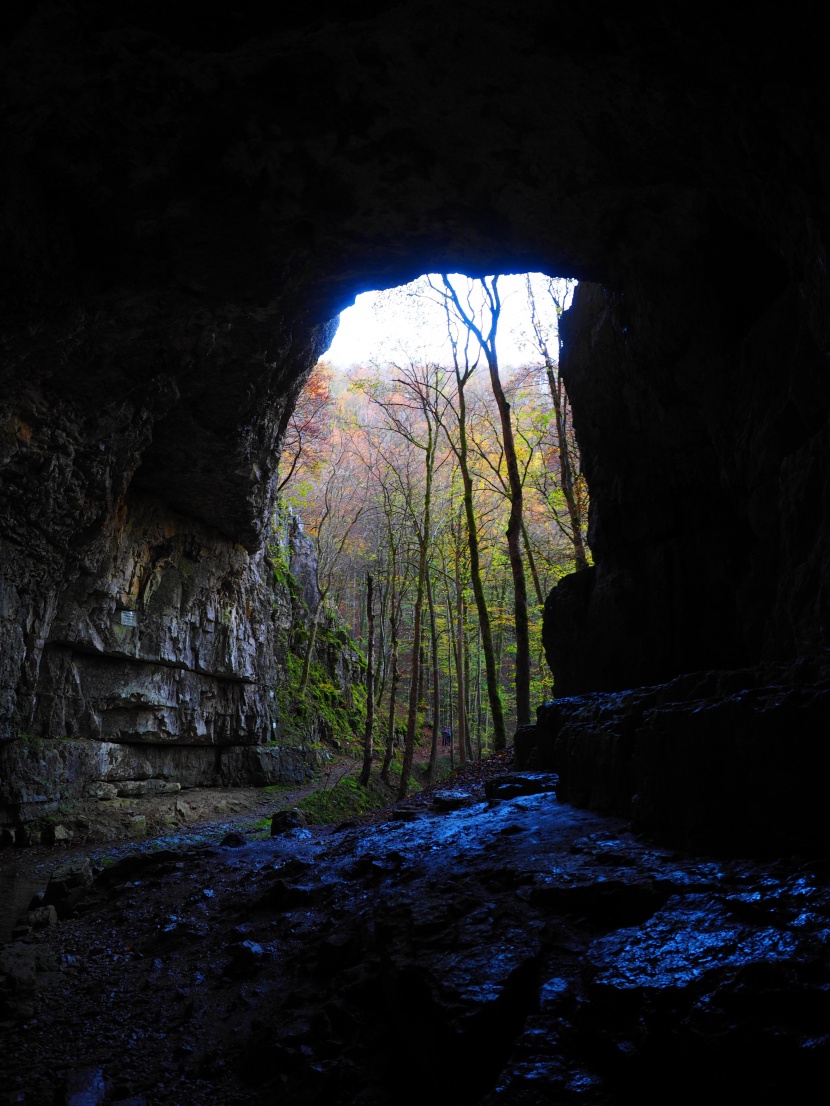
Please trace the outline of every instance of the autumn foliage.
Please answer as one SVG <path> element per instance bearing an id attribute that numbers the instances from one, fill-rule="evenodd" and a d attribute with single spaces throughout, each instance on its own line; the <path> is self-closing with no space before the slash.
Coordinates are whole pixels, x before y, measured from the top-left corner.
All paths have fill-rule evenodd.
<path id="1" fill-rule="evenodd" d="M 442 754 L 454 761 L 480 756 L 515 728 L 516 632 L 513 597 L 517 549 L 527 575 L 531 703 L 551 697 L 551 677 L 541 649 L 541 610 L 546 594 L 563 575 L 590 563 L 586 535 L 588 496 L 564 388 L 548 341 L 555 326 L 541 331 L 547 343 L 526 366 L 501 371 L 503 404 L 495 403 L 486 371 L 476 372 L 474 357 L 461 372 L 458 346 L 454 347 L 455 364 L 442 365 L 406 358 L 340 373 L 321 361 L 313 371 L 288 425 L 282 463 L 282 494 L 316 542 L 326 603 L 358 640 L 368 644 L 367 575 L 373 580 L 374 656 L 371 692 L 385 778 L 396 756 L 402 758 L 401 794 L 407 793 L 413 751 L 428 778 L 438 773 Z M 505 447 L 504 416 L 509 417 L 517 469 L 509 473 Z M 516 519 L 517 481 L 524 504 L 508 550 L 508 519 Z M 445 726 L 453 731 L 452 745 L 442 749 L 437 740 Z"/>

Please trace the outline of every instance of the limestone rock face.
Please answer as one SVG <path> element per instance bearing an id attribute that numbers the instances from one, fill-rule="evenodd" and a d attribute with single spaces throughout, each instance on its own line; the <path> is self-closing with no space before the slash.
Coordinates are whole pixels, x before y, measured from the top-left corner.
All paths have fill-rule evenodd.
<path id="1" fill-rule="evenodd" d="M 539 708 L 534 742 L 523 743 L 518 761 L 558 772 L 557 797 L 576 805 L 632 817 L 638 829 L 681 848 L 702 851 L 765 852 L 771 855 L 808 855 L 825 850 L 830 842 L 830 820 L 824 794 L 830 759 L 826 738 L 830 721 L 830 653 L 809 660 L 730 671 L 690 673 L 663 684 L 616 693 L 601 692 L 558 699 Z"/>
<path id="2" fill-rule="evenodd" d="M 316 576 L 317 560 L 313 542 L 305 533 L 300 519 L 296 516 L 291 519 L 289 534 L 290 552 L 290 567 L 298 588 L 296 612 L 298 617 L 301 613 L 299 608 L 302 603 L 307 616 L 312 616 L 316 613 L 320 600 Z"/>
<path id="3" fill-rule="evenodd" d="M 682 300 L 688 313 L 669 302 L 669 291 L 649 281 L 638 288 L 638 308 L 632 312 L 628 296 L 584 284 L 564 322 L 566 356 L 562 368 L 573 404 L 593 504 L 589 538 L 597 565 L 582 576 L 567 577 L 549 596 L 546 609 L 545 648 L 561 694 L 624 688 L 665 679 L 681 672 L 814 653 L 827 646 L 830 532 L 825 507 L 829 388 L 824 358 L 788 290 L 763 310 L 759 301 L 744 309 L 747 328 L 735 341 L 736 305 L 711 278 L 710 259 L 726 230 L 715 221 L 687 259 L 670 299 Z M 775 262 L 750 249 L 734 270 L 743 289 L 765 270 L 772 282 Z"/>
<path id="4" fill-rule="evenodd" d="M 253 743 L 270 735 L 272 719 L 260 685 L 274 684 L 278 676 L 275 649 L 279 630 L 289 630 L 291 613 L 286 595 L 270 584 L 270 565 L 262 551 L 252 556 L 242 546 L 219 542 L 203 527 L 156 508 L 124 506 L 88 553 L 82 570 L 63 593 L 55 611 L 40 667 L 38 692 L 33 721 L 36 730 L 53 736 L 90 737 L 107 741 L 143 741 L 212 744 L 245 739 Z"/>
<path id="5" fill-rule="evenodd" d="M 276 744 L 284 733 L 274 690 L 285 680 L 285 654 L 292 628 L 301 612 L 288 585 L 278 582 L 266 553 L 249 554 L 242 546 L 218 542 L 203 526 L 163 511 L 157 504 L 142 511 L 124 508 L 116 514 L 117 534 L 102 536 L 88 555 L 85 571 L 74 579 L 57 604 L 43 651 L 29 730 L 0 744 L 0 824 L 24 823 L 57 812 L 61 805 L 86 797 L 103 799 L 195 787 L 300 783 L 311 776 L 320 759 L 312 746 L 325 737 L 317 720 L 310 718 L 304 743 Z M 296 527 L 280 556 L 305 579 L 307 595 L 314 576 L 313 547 Z M 317 653 L 344 690 L 360 676 L 347 649 L 336 650 L 324 641 Z"/>
<path id="6" fill-rule="evenodd" d="M 300 784 L 311 778 L 321 759 L 315 748 L 299 745 L 229 745 L 219 748 L 202 745 L 127 744 L 87 740 L 45 740 L 34 750 L 25 741 L 9 741 L 0 746 L 0 825 L 26 824 L 60 812 L 60 807 L 80 799 L 94 798 L 106 802 L 120 797 L 175 793 L 182 788 L 246 786 L 262 786 L 279 783 Z"/>
<path id="7" fill-rule="evenodd" d="M 4 206 L 0 229 L 0 294 L 4 302 L 0 397 L 0 735 L 248 748 L 275 731 L 268 687 L 280 660 L 270 642 L 284 609 L 268 590 L 260 548 L 271 514 L 283 427 L 303 377 L 330 340 L 337 313 L 361 290 L 403 282 L 428 269 L 569 273 L 584 282 L 565 330 L 565 372 L 592 494 L 594 568 L 584 579 L 564 581 L 549 599 L 546 638 L 559 694 L 656 682 L 693 668 L 743 664 L 822 648 L 827 634 L 830 533 L 828 510 L 830 299 L 826 66 L 816 28 L 798 17 L 713 29 L 697 10 L 646 3 L 636 11 L 524 0 L 436 6 L 431 3 L 281 5 L 272 15 L 244 2 L 216 20 L 202 12 L 197 23 L 169 7 L 58 1 L 13 19 L 4 62 Z"/>

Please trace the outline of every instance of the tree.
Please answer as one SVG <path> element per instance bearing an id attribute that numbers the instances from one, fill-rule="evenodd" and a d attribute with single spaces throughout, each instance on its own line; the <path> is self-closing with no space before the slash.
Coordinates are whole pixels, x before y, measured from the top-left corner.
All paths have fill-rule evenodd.
<path id="1" fill-rule="evenodd" d="M 318 361 L 299 395 L 285 426 L 282 444 L 281 467 L 288 470 L 278 485 L 278 491 L 282 491 L 293 478 L 302 459 L 306 471 L 320 465 L 327 453 L 331 427 L 329 416 L 332 403 L 330 388 L 332 369 L 326 362 Z"/>
<path id="2" fill-rule="evenodd" d="M 470 573 L 480 630 L 481 646 L 484 652 L 487 688 L 494 729 L 495 747 L 500 750 L 506 748 L 506 732 L 499 679 L 496 667 L 489 611 L 486 602 L 481 572 L 479 536 L 473 494 L 473 484 L 469 461 L 468 427 L 466 389 L 480 359 L 471 357 L 471 331 L 465 327 L 463 343 L 452 309 L 450 299 L 430 279 L 429 284 L 441 297 L 452 354 L 455 389 L 453 394 L 448 394 L 446 389 L 442 390 L 443 407 L 436 406 L 436 412 L 450 446 L 457 460 L 462 481 L 464 514 L 470 557 Z M 451 412 L 453 419 L 452 427 L 448 416 Z"/>
<path id="3" fill-rule="evenodd" d="M 517 445 L 517 461 L 523 493 L 523 505 L 521 527 L 522 540 L 539 607 L 543 605 L 544 598 L 526 523 L 527 516 L 525 491 L 530 472 L 538 458 L 545 434 L 544 425 L 536 426 L 522 394 L 525 372 L 505 383 L 505 393 L 509 399 L 514 425 L 514 441 Z M 486 485 L 510 502 L 511 492 L 500 428 L 495 426 L 488 410 L 480 408 L 476 415 L 476 431 L 470 434 L 471 449 L 483 468 L 482 479 Z"/>
<path id="4" fill-rule="evenodd" d="M 345 464 L 347 449 L 342 446 L 337 455 L 330 460 L 321 489 L 321 501 L 311 524 L 316 555 L 315 574 L 319 600 L 313 613 L 298 692 L 300 696 L 304 695 L 308 685 L 311 664 L 320 618 L 335 579 L 335 574 L 344 552 L 347 541 L 363 512 L 364 505 Z"/>
<path id="5" fill-rule="evenodd" d="M 423 463 L 423 481 L 415 478 L 410 463 L 391 470 L 398 482 L 417 541 L 418 560 L 413 618 L 412 653 L 407 724 L 404 753 L 398 796 L 400 800 L 407 796 L 412 767 L 418 714 L 423 615 L 431 531 L 432 486 L 435 470 L 437 444 L 437 426 L 434 416 L 436 381 L 436 366 L 411 362 L 393 366 L 396 375 L 387 388 L 377 381 L 368 389 L 372 401 L 383 411 L 390 429 L 408 444 Z"/>
<path id="6" fill-rule="evenodd" d="M 584 521 L 587 498 L 567 402 L 555 360 L 554 329 L 547 308 L 552 301 L 534 276 L 537 310 L 526 326 L 538 353 L 540 335 L 553 355 L 508 373 L 500 369 L 495 336 L 506 323 L 498 278 L 479 280 L 435 275 L 399 292 L 397 308 L 405 310 L 410 295 L 433 311 L 441 309 L 452 357 L 443 368 L 423 357 L 400 357 L 397 364 L 351 370 L 353 385 L 322 410 L 329 440 L 306 438 L 293 470 L 291 504 L 309 516 L 309 531 L 331 547 L 339 534 L 344 537 L 326 597 L 366 648 L 368 631 L 373 639 L 372 699 L 376 718 L 382 716 L 386 748 L 381 775 L 388 782 L 396 743 L 401 739 L 399 690 L 409 676 L 402 788 L 406 791 L 423 708 L 432 716 L 433 740 L 427 773 L 433 779 L 438 759 L 437 736 L 448 719 L 455 737 L 451 755 L 472 756 L 477 720 L 501 748 L 514 715 L 504 689 L 516 677 L 518 721 L 528 718 L 530 699 L 545 692 L 541 651 L 537 662 L 536 637 L 544 593 L 575 562 L 572 516 L 561 487 L 562 457 L 569 459 L 575 510 Z M 364 488 L 362 513 L 347 506 L 326 517 L 323 509 L 332 469 L 321 458 L 319 446 L 341 451 L 336 461 L 354 504 Z M 526 692 L 523 702 L 522 589 L 518 583 L 517 559 L 525 582 Z M 370 621 L 364 580 L 372 575 L 374 604 Z M 515 471 L 507 464 L 511 445 Z"/>
<path id="7" fill-rule="evenodd" d="M 516 705 L 518 726 L 530 722 L 530 654 L 527 591 L 521 547 L 522 532 L 523 490 L 518 464 L 509 404 L 501 382 L 496 342 L 501 305 L 498 287 L 498 276 L 479 278 L 469 281 L 464 303 L 448 274 L 441 274 L 441 286 L 435 286 L 447 304 L 451 304 L 456 317 L 476 338 L 486 359 L 493 393 L 499 413 L 510 492 L 510 514 L 506 533 L 514 590 L 514 617 L 516 641 Z M 473 305 L 473 287 L 480 291 L 480 306 Z"/>
<path id="8" fill-rule="evenodd" d="M 364 753 L 362 769 L 359 781 L 363 786 L 368 786 L 371 770 L 373 746 L 374 709 L 375 705 L 374 688 L 374 624 L 375 620 L 374 609 L 373 578 L 371 573 L 367 573 L 367 616 L 368 632 L 367 655 L 367 711 L 364 736 Z"/>
<path id="9" fill-rule="evenodd" d="M 431 571 L 427 572 L 427 596 L 430 621 L 430 627 L 432 666 L 433 720 L 430 754 L 426 776 L 427 786 L 431 783 L 434 777 L 438 754 L 438 739 L 440 724 L 440 665 L 438 653 L 438 638 L 436 613 L 433 595 Z"/>
<path id="10" fill-rule="evenodd" d="M 528 303 L 536 346 L 544 362 L 555 415 L 556 443 L 559 465 L 559 483 L 566 506 L 568 521 L 568 535 L 573 545 L 576 570 L 586 569 L 589 564 L 583 533 L 586 509 L 585 496 L 580 494 L 582 482 L 579 466 L 579 455 L 573 440 L 570 406 L 559 366 L 562 347 L 559 325 L 562 315 L 569 305 L 573 292 L 575 281 L 546 278 L 546 293 L 554 309 L 556 352 L 555 361 L 551 351 L 551 328 L 542 320 L 531 280 L 528 274 L 526 281 Z"/>

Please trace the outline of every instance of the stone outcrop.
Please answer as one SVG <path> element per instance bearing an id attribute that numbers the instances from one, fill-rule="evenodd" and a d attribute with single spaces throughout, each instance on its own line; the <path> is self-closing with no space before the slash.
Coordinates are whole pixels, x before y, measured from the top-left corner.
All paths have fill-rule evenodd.
<path id="1" fill-rule="evenodd" d="M 135 741 L 254 746 L 275 723 L 267 695 L 276 660 L 266 642 L 272 618 L 259 550 L 273 503 L 282 429 L 305 372 L 328 344 L 337 312 L 365 288 L 393 285 L 436 267 L 473 272 L 541 270 L 578 277 L 582 285 L 565 330 L 563 366 L 592 495 L 591 541 L 596 567 L 559 585 L 548 603 L 546 640 L 560 695 L 657 683 L 689 671 L 791 658 L 826 646 L 830 552 L 827 352 L 830 348 L 825 60 L 814 25 L 798 15 L 714 25 L 696 9 L 647 2 L 636 9 L 523 1 L 439 6 L 426 2 L 284 5 L 270 13 L 244 2 L 220 17 L 191 17 L 163 6 L 58 1 L 12 17 L 4 64 L 4 206 L 0 229 L 0 292 L 4 305 L 0 391 L 0 737 L 129 736 Z M 137 613 L 138 629 L 121 622 L 121 611 Z"/>
<path id="2" fill-rule="evenodd" d="M 830 813 L 824 797 L 830 764 L 830 653 L 787 665 L 768 665 L 750 669 L 687 674 L 665 684 L 619 692 L 562 698 L 538 708 L 536 729 L 517 740 L 518 763 L 559 772 L 557 797 L 573 804 L 629 817 L 639 830 L 683 848 L 711 852 L 823 855 L 830 846 Z"/>
<path id="3" fill-rule="evenodd" d="M 318 765 L 318 757 L 313 745 L 278 745 L 230 746 L 185 745 L 161 746 L 148 743 L 121 744 L 89 740 L 71 741 L 9 742 L 0 752 L 2 783 L 0 787 L 0 826 L 12 826 L 48 817 L 78 799 L 107 800 L 173 792 L 183 788 L 282 784 L 298 784 L 310 778 Z"/>
<path id="4" fill-rule="evenodd" d="M 325 721 L 311 713 L 301 726 L 293 721 L 288 734 L 277 704 L 287 679 L 285 661 L 293 630 L 314 598 L 313 547 L 297 520 L 272 534 L 271 549 L 251 555 L 241 545 L 217 544 L 208 529 L 156 507 L 118 512 L 116 534 L 100 537 L 83 573 L 74 578 L 54 610 L 40 662 L 35 703 L 28 729 L 0 743 L 0 824 L 19 837 L 16 827 L 48 817 L 78 800 L 139 796 L 173 788 L 297 784 L 309 778 L 319 763 L 315 747 L 328 736 Z M 346 636 L 338 648 L 322 639 L 317 656 L 346 695 L 360 673 Z M 274 570 L 272 556 L 286 567 L 281 579 Z"/>
<path id="5" fill-rule="evenodd" d="M 34 732 L 66 737 L 84 736 L 101 740 L 211 744 L 256 742 L 269 734 L 276 721 L 261 687 L 276 684 L 278 669 L 277 641 L 290 627 L 291 610 L 285 595 L 271 585 L 269 559 L 261 552 L 252 556 L 243 547 L 218 544 L 206 529 L 157 510 L 124 507 L 116 532 L 103 534 L 83 571 L 63 593 L 54 613 L 41 661 L 32 726 Z"/>

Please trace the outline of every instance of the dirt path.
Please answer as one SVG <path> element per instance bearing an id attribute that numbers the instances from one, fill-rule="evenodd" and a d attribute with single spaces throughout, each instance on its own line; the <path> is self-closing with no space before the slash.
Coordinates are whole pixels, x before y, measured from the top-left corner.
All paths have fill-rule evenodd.
<path id="1" fill-rule="evenodd" d="M 87 857 L 97 868 L 132 854 L 216 843 L 231 831 L 239 832 L 253 840 L 269 834 L 268 823 L 274 811 L 292 808 L 321 787 L 332 788 L 343 776 L 360 772 L 360 762 L 344 756 L 332 760 L 316 778 L 298 787 L 188 789 L 173 795 L 88 803 L 89 812 L 75 810 L 79 824 L 89 823 L 89 831 L 52 845 L 0 850 L 0 946 L 11 938 L 14 927 L 36 893 L 44 889 L 56 867 L 76 857 Z M 471 762 L 436 786 L 468 786 L 509 767 L 509 753 L 479 763 Z M 430 802 L 431 790 L 413 791 L 407 805 L 425 808 Z M 367 824 L 387 818 L 386 810 L 378 810 L 360 819 Z M 422 767 L 429 760 L 429 749 L 420 750 Z M 449 769 L 449 756 L 439 766 L 445 771 Z"/>
<path id="2" fill-rule="evenodd" d="M 321 775 L 301 786 L 270 788 L 216 788 L 188 789 L 173 795 L 79 804 L 68 824 L 89 826 L 88 832 L 78 832 L 69 840 L 22 849 L 0 850 L 0 944 L 10 939 L 16 920 L 25 912 L 32 897 L 45 887 L 54 869 L 60 864 L 79 856 L 88 857 L 96 867 L 138 852 L 180 848 L 220 840 L 232 830 L 253 837 L 268 833 L 267 822 L 275 811 L 294 807 L 322 786 L 331 786 L 344 775 L 359 770 L 359 763 L 343 757 L 332 762 Z"/>

